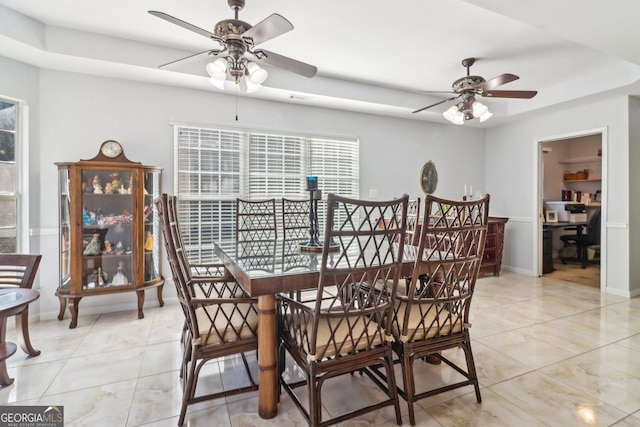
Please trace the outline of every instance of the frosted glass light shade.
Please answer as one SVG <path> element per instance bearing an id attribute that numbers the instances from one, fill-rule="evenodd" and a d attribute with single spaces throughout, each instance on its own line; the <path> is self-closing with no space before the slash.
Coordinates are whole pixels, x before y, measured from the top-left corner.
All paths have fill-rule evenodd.
<path id="1" fill-rule="evenodd" d="M 256 63 L 248 62 L 246 67 L 248 74 L 247 79 L 250 79 L 253 84 L 259 85 L 263 83 L 268 77 L 268 72 L 260 67 Z"/>
<path id="2" fill-rule="evenodd" d="M 211 77 L 209 80 L 210 83 L 217 88 L 221 90 L 224 90 L 224 84 L 225 80 L 224 78 L 220 79 L 219 78 Z"/>
<path id="3" fill-rule="evenodd" d="M 485 105 L 477 101 L 475 101 L 472 106 L 474 116 L 476 117 L 480 117 L 487 113 L 489 108 Z"/>
<path id="4" fill-rule="evenodd" d="M 249 93 L 253 93 L 259 91 L 263 87 L 259 84 L 252 83 L 252 79 L 248 76 L 247 75 L 245 79 L 246 87 L 246 92 Z"/>
<path id="5" fill-rule="evenodd" d="M 221 74 L 226 74 L 227 68 L 228 63 L 226 59 L 222 58 L 218 58 L 213 62 L 207 64 L 206 69 L 208 73 L 211 77 L 214 77 Z"/>
<path id="6" fill-rule="evenodd" d="M 443 117 L 449 121 L 454 122 L 456 114 L 459 111 L 457 106 L 453 105 L 455 106 L 452 106 L 443 113 Z"/>
<path id="7" fill-rule="evenodd" d="M 483 122 L 491 117 L 492 117 L 493 113 L 492 113 L 487 110 L 487 112 L 480 116 L 480 122 Z"/>

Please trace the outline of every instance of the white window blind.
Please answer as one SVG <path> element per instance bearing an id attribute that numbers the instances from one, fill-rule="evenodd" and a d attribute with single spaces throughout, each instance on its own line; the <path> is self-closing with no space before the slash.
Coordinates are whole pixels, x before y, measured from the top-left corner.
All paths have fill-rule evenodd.
<path id="1" fill-rule="evenodd" d="M 19 221 L 21 214 L 21 199 L 20 176 L 22 166 L 19 155 L 20 151 L 18 130 L 19 126 L 19 112 L 18 103 L 0 98 L 0 253 L 13 253 L 21 250 L 19 231 Z"/>
<path id="2" fill-rule="evenodd" d="M 329 192 L 356 198 L 359 193 L 359 142 L 352 138 L 318 138 L 313 136 L 278 134 L 249 130 L 228 130 L 176 124 L 174 128 L 175 146 L 175 190 L 178 200 L 180 226 L 188 255 L 193 261 L 208 262 L 214 260 L 213 242 L 233 239 L 235 235 L 235 199 L 239 197 L 251 199 L 276 198 L 308 198 L 310 194 L 306 190 L 306 175 L 317 175 L 324 200 Z M 319 201 L 319 224 L 323 230 L 326 204 Z"/>

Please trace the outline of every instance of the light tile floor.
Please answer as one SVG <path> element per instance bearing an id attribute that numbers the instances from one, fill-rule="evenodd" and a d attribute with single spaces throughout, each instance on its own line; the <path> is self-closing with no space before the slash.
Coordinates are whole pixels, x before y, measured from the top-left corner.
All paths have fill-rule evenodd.
<path id="1" fill-rule="evenodd" d="M 603 294 L 596 289 L 547 278 L 535 278 L 504 272 L 500 277 L 483 277 L 478 280 L 471 313 L 473 348 L 481 385 L 483 403 L 476 402 L 472 386 L 459 389 L 421 401 L 417 408 L 417 426 L 636 426 L 640 425 L 640 298 L 630 299 Z M 28 359 L 20 350 L 8 360 L 9 374 L 17 379 L 14 384 L 0 389 L 0 404 L 64 405 L 65 426 L 176 426 L 180 408 L 181 390 L 179 379 L 181 312 L 176 304 L 160 308 L 145 308 L 145 319 L 138 320 L 135 310 L 80 317 L 77 329 L 68 329 L 69 319 L 38 322 L 31 326 L 32 342 L 43 354 Z M 262 420 L 257 415 L 257 393 L 192 405 L 187 414 L 185 426 L 305 426 L 305 422 L 287 395 L 283 394 L 276 419 Z M 323 396 L 324 412 L 333 414 L 369 399 L 375 399 L 379 392 L 363 375 L 344 376 L 327 384 Z M 218 387 L 239 380 L 242 367 L 237 359 L 232 358 L 210 363 L 202 387 Z M 418 362 L 419 377 L 416 385 L 444 383 L 457 375 L 444 365 L 436 366 Z M 387 408 L 342 424 L 346 426 L 395 425 L 393 409 Z M 402 401 L 403 422 L 408 425 L 407 405 Z M 461 358 L 460 351 L 448 351 L 450 358 Z M 13 337 L 13 322 L 9 322 L 9 340 Z M 250 357 L 254 370 L 256 357 Z"/>

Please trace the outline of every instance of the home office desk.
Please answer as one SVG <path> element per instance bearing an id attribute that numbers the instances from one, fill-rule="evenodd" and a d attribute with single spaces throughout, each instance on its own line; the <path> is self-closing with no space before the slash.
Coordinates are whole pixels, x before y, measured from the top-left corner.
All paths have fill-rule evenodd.
<path id="1" fill-rule="evenodd" d="M 550 273 L 554 270 L 553 265 L 553 239 L 558 233 L 558 231 L 567 227 L 576 227 L 576 235 L 582 235 L 583 229 L 587 226 L 587 222 L 576 222 L 560 221 L 555 223 L 547 222 L 543 223 L 543 233 L 550 233 L 548 234 L 543 234 L 543 274 Z"/>
<path id="2" fill-rule="evenodd" d="M 270 240 L 268 241 L 238 242 L 223 242 L 215 244 L 214 251 L 234 278 L 249 295 L 258 298 L 258 384 L 258 413 L 261 418 L 272 418 L 277 415 L 278 373 L 276 360 L 277 356 L 278 336 L 276 317 L 276 294 L 284 292 L 292 292 L 316 288 L 318 284 L 322 254 L 318 252 L 301 251 L 299 247 L 300 241 L 288 240 Z M 415 257 L 415 250 L 405 250 L 402 275 L 410 276 Z"/>

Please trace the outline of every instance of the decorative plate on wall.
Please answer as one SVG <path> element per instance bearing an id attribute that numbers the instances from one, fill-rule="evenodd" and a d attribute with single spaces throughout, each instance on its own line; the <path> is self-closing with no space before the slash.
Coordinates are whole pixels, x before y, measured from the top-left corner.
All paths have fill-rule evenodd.
<path id="1" fill-rule="evenodd" d="M 430 194 L 434 192 L 437 186 L 438 176 L 437 171 L 435 165 L 432 161 L 428 161 L 423 167 L 421 171 L 420 178 L 420 182 L 422 190 L 427 194 Z"/>

